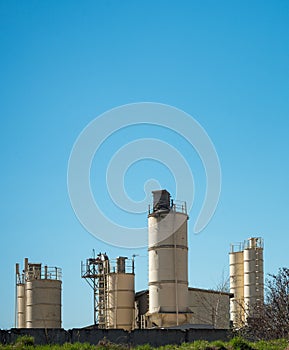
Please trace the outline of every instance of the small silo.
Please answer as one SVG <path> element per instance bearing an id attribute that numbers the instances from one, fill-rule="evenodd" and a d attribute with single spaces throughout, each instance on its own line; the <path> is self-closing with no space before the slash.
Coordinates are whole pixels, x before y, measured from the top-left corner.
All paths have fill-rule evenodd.
<path id="1" fill-rule="evenodd" d="M 243 246 L 242 242 L 237 244 L 231 244 L 231 248 L 229 256 L 230 262 L 230 292 L 234 295 L 230 301 L 231 319 L 235 327 L 239 327 L 243 324 L 244 320 L 244 261 Z"/>
<path id="2" fill-rule="evenodd" d="M 89 284 L 93 288 L 94 302 L 94 322 L 99 328 L 106 329 L 119 329 L 132 330 L 135 322 L 134 317 L 135 299 L 134 276 L 134 260 L 131 260 L 126 257 L 119 257 L 115 260 L 110 260 L 106 253 L 100 253 L 95 257 L 86 259 L 86 264 L 82 263 L 82 268 L 81 275 Z"/>
<path id="3" fill-rule="evenodd" d="M 26 328 L 25 314 L 26 306 L 25 289 L 25 285 L 23 275 L 20 274 L 19 269 L 19 264 L 16 264 L 16 283 L 17 303 L 17 327 L 20 328 Z"/>
<path id="4" fill-rule="evenodd" d="M 107 319 L 106 328 L 132 330 L 134 326 L 135 291 L 134 284 L 134 277 L 135 279 L 133 261 L 126 258 L 128 257 L 118 257 L 116 260 L 116 266 L 111 265 L 111 270 L 107 277 L 107 284 L 108 286 L 107 291 L 108 295 L 107 306 Z"/>
<path id="5" fill-rule="evenodd" d="M 254 317 L 254 310 L 257 306 L 262 304 L 264 300 L 264 281 L 263 258 L 263 242 L 262 238 L 258 237 L 250 238 L 245 242 L 244 249 L 244 303 L 246 312 L 245 313 L 245 317 Z"/>
<path id="6" fill-rule="evenodd" d="M 19 264 L 16 265 L 17 281 L 17 328 L 61 328 L 61 269 L 54 267 L 49 267 L 38 264 L 29 263 L 27 258 L 25 260 L 25 265 L 22 275 L 19 271 Z"/>
<path id="7" fill-rule="evenodd" d="M 153 208 L 151 212 L 149 209 L 148 222 L 148 244 L 149 266 L 149 301 L 148 322 L 151 326 L 166 327 L 188 323 L 191 314 L 188 305 L 188 253 L 187 230 L 187 223 L 188 217 L 185 202 L 178 205 L 171 201 L 169 192 L 165 190 L 153 191 Z"/>

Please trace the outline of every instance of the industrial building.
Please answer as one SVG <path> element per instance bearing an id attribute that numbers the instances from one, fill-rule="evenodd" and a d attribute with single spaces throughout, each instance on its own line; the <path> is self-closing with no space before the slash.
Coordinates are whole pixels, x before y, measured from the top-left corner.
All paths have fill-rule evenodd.
<path id="1" fill-rule="evenodd" d="M 230 292 L 208 290 L 189 287 L 188 282 L 188 216 L 185 202 L 173 201 L 168 190 L 153 191 L 153 202 L 148 211 L 148 289 L 135 292 L 135 276 L 134 255 L 131 259 L 121 256 L 111 260 L 106 253 L 100 253 L 85 260 L 81 265 L 81 277 L 85 279 L 93 290 L 94 306 L 94 327 L 101 329 L 121 329 L 129 331 L 136 329 L 161 328 L 196 328 L 229 329 L 232 323 L 236 327 L 242 327 L 254 314 L 254 307 L 264 301 L 263 242 L 261 238 L 250 238 L 243 243 L 231 244 L 230 257 Z M 19 264 L 16 264 L 17 310 L 17 328 L 61 328 L 61 269 L 54 267 L 52 268 L 29 262 L 25 258 L 24 269 L 20 274 Z"/>
<path id="2" fill-rule="evenodd" d="M 191 315 L 187 323 L 180 324 L 172 323 L 169 325 L 160 326 L 155 324 L 150 324 L 147 315 L 149 308 L 149 291 L 147 290 L 137 292 L 135 297 L 136 303 L 136 321 L 135 326 L 142 329 L 159 327 L 164 328 L 178 328 L 182 329 L 191 328 L 220 329 L 230 329 L 230 299 L 233 295 L 225 292 L 188 287 L 188 307 Z"/>
<path id="3" fill-rule="evenodd" d="M 247 323 L 250 318 L 254 317 L 254 312 L 258 306 L 263 304 L 264 300 L 264 273 L 263 248 L 264 246 L 262 237 L 253 237 L 241 243 L 231 244 L 230 255 L 230 291 L 234 296 L 231 300 L 231 319 L 233 323 L 233 326 L 238 328 Z"/>
<path id="4" fill-rule="evenodd" d="M 232 294 L 219 291 L 214 291 L 188 287 L 188 243 L 187 224 L 188 218 L 185 202 L 174 202 L 171 198 L 170 193 L 165 190 L 153 191 L 153 203 L 148 212 L 148 257 L 149 283 L 148 290 L 140 291 L 135 294 L 134 285 L 134 259 L 130 260 L 125 257 L 118 257 L 116 261 L 110 260 L 106 254 L 100 253 L 95 257 L 87 259 L 82 265 L 82 275 L 92 287 L 94 296 L 94 322 L 100 328 L 120 328 L 128 330 L 139 328 L 196 327 L 227 329 L 230 327 L 230 300 Z"/>
<path id="5" fill-rule="evenodd" d="M 24 263 L 24 268 L 22 272 L 20 272 L 19 263 L 16 264 L 16 279 L 17 301 L 17 328 L 61 328 L 61 274 L 61 269 L 57 267 L 51 267 L 45 266 L 43 267 L 41 263 L 30 263 L 26 257 Z"/>

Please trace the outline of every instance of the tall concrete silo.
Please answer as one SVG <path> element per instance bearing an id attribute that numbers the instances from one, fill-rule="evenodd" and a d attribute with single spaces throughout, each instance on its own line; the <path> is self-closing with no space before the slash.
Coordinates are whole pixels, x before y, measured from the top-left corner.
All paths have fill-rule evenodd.
<path id="1" fill-rule="evenodd" d="M 263 256 L 263 240 L 259 237 L 257 238 L 250 238 L 245 242 L 244 249 L 244 303 L 246 312 L 245 314 L 245 318 L 254 317 L 254 308 L 263 303 L 264 299 L 264 279 Z"/>
<path id="2" fill-rule="evenodd" d="M 56 267 L 49 267 L 38 264 L 29 263 L 27 258 L 25 259 L 23 272 L 20 273 L 18 264 L 16 264 L 17 290 L 17 328 L 61 328 L 61 269 Z"/>
<path id="3" fill-rule="evenodd" d="M 149 266 L 149 301 L 148 322 L 151 326 L 166 327 L 188 323 L 191 315 L 188 305 L 188 252 L 187 223 L 188 217 L 185 203 L 177 204 L 171 201 L 169 192 L 165 190 L 153 191 L 153 207 L 148 216 L 148 244 Z"/>
<path id="4" fill-rule="evenodd" d="M 254 311 L 257 306 L 262 304 L 264 300 L 264 280 L 263 257 L 263 239 L 259 237 L 254 237 L 246 240 L 242 243 L 234 244 L 231 245 L 230 258 L 230 292 L 234 294 L 234 296 L 231 300 L 231 319 L 235 327 L 240 327 L 244 325 L 250 317 L 254 317 Z"/>

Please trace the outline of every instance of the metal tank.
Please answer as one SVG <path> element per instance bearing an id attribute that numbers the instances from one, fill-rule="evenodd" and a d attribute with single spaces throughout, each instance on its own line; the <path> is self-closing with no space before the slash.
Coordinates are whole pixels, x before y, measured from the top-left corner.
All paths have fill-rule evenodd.
<path id="1" fill-rule="evenodd" d="M 235 327 L 239 327 L 243 324 L 244 320 L 244 263 L 243 244 L 239 243 L 239 244 L 231 244 L 231 250 L 229 255 L 230 263 L 230 293 L 234 294 L 233 298 L 230 299 L 231 319 Z"/>
<path id="2" fill-rule="evenodd" d="M 18 284 L 17 287 L 17 328 L 26 328 L 25 311 L 26 307 L 25 302 L 25 284 Z"/>
<path id="3" fill-rule="evenodd" d="M 264 281 L 263 258 L 263 242 L 262 238 L 258 237 L 257 238 L 250 238 L 245 242 L 244 249 L 244 296 L 245 314 L 245 318 L 253 317 L 254 313 L 254 308 L 263 303 L 264 297 Z"/>
<path id="4" fill-rule="evenodd" d="M 17 303 L 17 328 L 24 328 L 26 327 L 25 316 L 25 307 L 26 309 L 25 300 L 25 285 L 23 279 L 20 274 L 19 269 L 19 264 L 16 264 L 16 283 Z"/>
<path id="5" fill-rule="evenodd" d="M 19 268 L 16 267 L 17 279 L 17 328 L 61 328 L 61 269 L 55 267 L 51 267 L 44 266 L 44 269 L 41 264 L 35 264 L 29 263 L 27 259 L 25 259 L 25 267 L 22 274 L 19 273 Z"/>
<path id="6" fill-rule="evenodd" d="M 107 307 L 107 319 L 106 328 L 118 328 L 128 330 L 132 330 L 134 325 L 134 320 L 135 296 L 133 263 L 129 263 L 133 261 L 127 259 L 127 257 L 118 257 L 116 260 L 116 266 L 114 267 L 112 262 L 111 267 L 112 271 L 107 276 L 107 290 L 108 294 Z"/>
<path id="7" fill-rule="evenodd" d="M 149 210 L 148 221 L 148 244 L 149 266 L 149 310 L 148 315 L 151 325 L 164 326 L 164 327 L 187 323 L 190 312 L 188 305 L 188 253 L 187 230 L 187 223 L 188 217 L 185 203 L 177 204 L 171 201 L 169 192 L 164 189 L 159 191 L 153 191 L 153 211 Z"/>
<path id="8" fill-rule="evenodd" d="M 231 245 L 230 258 L 230 292 L 234 294 L 234 296 L 231 300 L 230 311 L 234 327 L 240 327 L 247 323 L 249 317 L 254 317 L 254 310 L 258 305 L 262 305 L 264 298 L 264 281 L 263 258 L 263 239 L 259 237 L 252 237 L 240 244 Z"/>
<path id="9" fill-rule="evenodd" d="M 27 281 L 26 286 L 26 328 L 61 328 L 61 281 L 57 280 L 44 279 L 35 280 Z"/>

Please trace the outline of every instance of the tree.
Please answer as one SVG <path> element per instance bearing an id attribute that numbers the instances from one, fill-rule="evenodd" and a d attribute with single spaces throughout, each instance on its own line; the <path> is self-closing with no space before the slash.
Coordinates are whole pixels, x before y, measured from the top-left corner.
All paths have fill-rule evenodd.
<path id="1" fill-rule="evenodd" d="M 277 274 L 269 274 L 266 280 L 266 294 L 265 303 L 262 305 L 256 305 L 253 311 L 254 317 L 248 320 L 248 324 L 241 331 L 251 338 L 258 339 L 266 339 L 289 338 L 289 269 L 284 267 L 279 269 Z"/>

